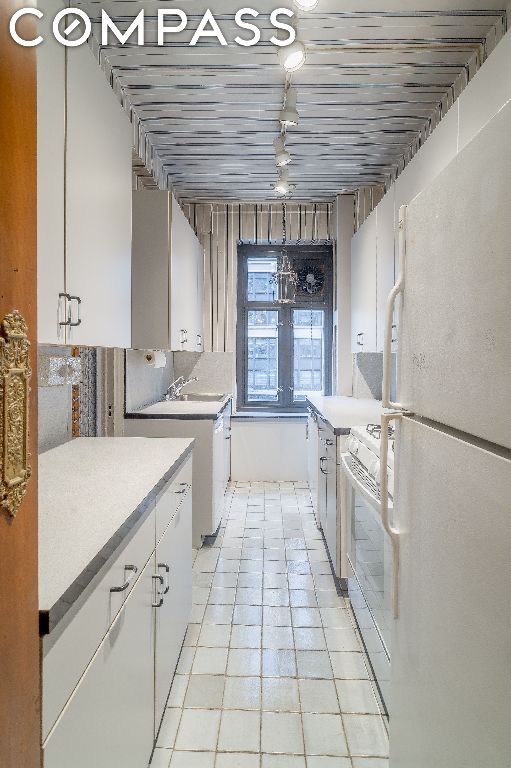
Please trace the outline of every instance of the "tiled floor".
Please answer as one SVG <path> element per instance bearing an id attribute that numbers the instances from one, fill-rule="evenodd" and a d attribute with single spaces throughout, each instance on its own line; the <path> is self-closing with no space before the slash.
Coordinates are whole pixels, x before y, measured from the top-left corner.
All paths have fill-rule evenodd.
<path id="1" fill-rule="evenodd" d="M 298 483 L 235 483 L 228 490 L 223 526 L 213 546 L 201 548 L 195 560 L 192 615 L 151 768 L 368 768 L 388 768 L 388 744 L 385 726 L 377 705 L 359 641 L 343 597 L 338 597 L 323 542 L 314 522 L 307 485 Z"/>

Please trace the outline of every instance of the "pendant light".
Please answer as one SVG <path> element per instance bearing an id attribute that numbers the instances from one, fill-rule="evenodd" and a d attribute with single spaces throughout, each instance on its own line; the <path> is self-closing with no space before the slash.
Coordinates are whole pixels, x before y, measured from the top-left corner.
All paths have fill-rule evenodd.
<path id="1" fill-rule="evenodd" d="M 286 92 L 285 97 L 284 106 L 282 110 L 281 109 L 280 120 L 281 124 L 285 127 L 297 126 L 299 122 L 299 115 L 297 109 L 297 93 L 295 88 L 290 87 Z"/>
<path id="2" fill-rule="evenodd" d="M 277 286 L 278 289 L 276 301 L 281 304 L 290 304 L 295 302 L 296 296 L 296 290 L 298 278 L 295 270 L 293 270 L 287 251 L 283 249 L 277 270 L 270 279 L 271 283 Z"/>
<path id="3" fill-rule="evenodd" d="M 274 140 L 275 154 L 275 163 L 278 168 L 283 167 L 287 165 L 291 162 L 291 157 L 285 146 L 285 138 L 281 136 Z"/>

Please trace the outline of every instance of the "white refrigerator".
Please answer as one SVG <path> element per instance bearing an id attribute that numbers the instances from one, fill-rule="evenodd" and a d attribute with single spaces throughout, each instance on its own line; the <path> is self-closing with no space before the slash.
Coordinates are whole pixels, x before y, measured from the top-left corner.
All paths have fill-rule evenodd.
<path id="1" fill-rule="evenodd" d="M 396 423 L 394 486 L 394 506 L 386 523 L 395 548 L 394 611 L 391 646 L 390 727 L 390 768 L 507 768 L 511 764 L 511 101 L 428 187 L 400 213 L 400 277 L 389 299 L 384 364 L 384 406 L 393 410 L 383 421 Z M 396 401 L 390 401 L 391 330 L 396 303 L 399 309 Z M 382 475 L 382 502 L 385 497 L 386 479 Z M 389 446 L 382 438 L 382 455 Z"/>

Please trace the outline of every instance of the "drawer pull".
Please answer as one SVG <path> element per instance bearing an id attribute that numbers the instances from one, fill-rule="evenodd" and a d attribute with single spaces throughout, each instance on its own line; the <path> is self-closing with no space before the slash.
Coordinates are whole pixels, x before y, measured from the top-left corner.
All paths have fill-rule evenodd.
<path id="1" fill-rule="evenodd" d="M 175 491 L 176 495 L 185 494 L 187 490 L 186 486 L 185 488 L 181 489 L 182 490 Z"/>
<path id="2" fill-rule="evenodd" d="M 124 569 L 125 573 L 130 571 L 130 575 L 122 585 L 117 587 L 111 587 L 109 592 L 124 592 L 129 586 L 132 581 L 133 581 L 134 577 L 138 571 L 138 567 L 134 565 L 125 565 Z"/>
<path id="3" fill-rule="evenodd" d="M 163 597 L 164 591 L 163 592 L 158 589 L 157 582 L 159 582 L 161 588 L 164 590 L 164 582 L 163 576 L 156 574 L 152 576 L 154 588 L 154 598 L 152 604 L 152 606 L 156 608 L 162 606 L 163 602 Z"/>
<path id="4" fill-rule="evenodd" d="M 158 569 L 163 568 L 165 571 L 165 584 L 163 594 L 166 595 L 169 591 L 170 588 L 169 579 L 170 568 L 168 564 L 164 563 L 158 563 Z"/>

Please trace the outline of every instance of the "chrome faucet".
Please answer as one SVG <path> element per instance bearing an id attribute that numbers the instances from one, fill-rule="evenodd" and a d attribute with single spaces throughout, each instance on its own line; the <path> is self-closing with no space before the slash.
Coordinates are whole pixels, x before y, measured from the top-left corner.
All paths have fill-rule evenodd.
<path id="1" fill-rule="evenodd" d="M 191 377 L 185 380 L 183 376 L 180 376 L 174 381 L 170 384 L 166 391 L 164 395 L 164 400 L 170 401 L 178 398 L 181 393 L 183 388 L 189 384 L 189 383 L 198 381 L 198 377 Z"/>

